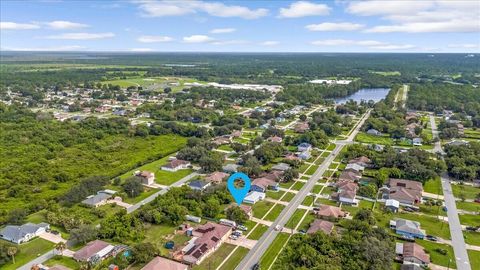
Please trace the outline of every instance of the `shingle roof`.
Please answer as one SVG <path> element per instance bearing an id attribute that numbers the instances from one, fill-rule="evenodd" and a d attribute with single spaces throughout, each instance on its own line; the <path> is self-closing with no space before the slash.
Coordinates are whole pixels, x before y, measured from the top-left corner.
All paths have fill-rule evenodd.
<path id="1" fill-rule="evenodd" d="M 414 257 L 418 259 L 427 264 L 430 263 L 430 257 L 424 250 L 421 246 L 415 243 L 409 242 L 405 242 L 403 245 L 403 257 Z"/>
<path id="2" fill-rule="evenodd" d="M 40 223 L 36 224 L 32 223 L 27 223 L 20 226 L 14 225 L 8 225 L 0 231 L 0 235 L 7 239 L 8 239 L 13 242 L 17 242 L 22 239 L 28 234 L 34 234 L 41 228 L 47 227 L 50 225 L 46 223 Z"/>
<path id="3" fill-rule="evenodd" d="M 142 270 L 187 270 L 188 266 L 186 265 L 172 260 L 157 256 L 141 269 Z"/>
<path id="4" fill-rule="evenodd" d="M 315 219 L 307 231 L 308 234 L 311 234 L 316 232 L 320 230 L 327 234 L 329 234 L 332 232 L 334 225 L 332 222 L 326 221 L 325 220 Z"/>
<path id="5" fill-rule="evenodd" d="M 111 245 L 110 244 L 101 240 L 95 240 L 90 242 L 86 245 L 86 246 L 74 253 L 73 258 L 80 261 L 86 261 L 94 255 L 96 254 L 107 247 Z"/>
<path id="6" fill-rule="evenodd" d="M 341 217 L 345 215 L 345 211 L 344 213 L 341 208 L 333 206 L 325 205 L 321 205 L 318 211 L 316 211 L 316 214 L 320 216 L 330 217 L 334 217 L 336 218 Z"/>

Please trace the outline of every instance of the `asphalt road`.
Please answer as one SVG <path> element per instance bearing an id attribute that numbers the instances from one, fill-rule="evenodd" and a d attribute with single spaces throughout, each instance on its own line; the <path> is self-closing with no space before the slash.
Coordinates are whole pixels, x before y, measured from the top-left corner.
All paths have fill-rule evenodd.
<path id="1" fill-rule="evenodd" d="M 462 227 L 459 220 L 457 208 L 456 207 L 455 198 L 453 194 L 451 184 L 448 176 L 445 172 L 441 177 L 441 182 L 444 195 L 445 206 L 447 207 L 447 212 L 448 220 L 454 253 L 458 270 L 471 270 L 469 259 L 462 231 Z M 434 117 L 430 114 L 430 120 L 432 132 L 434 138 L 438 138 L 438 132 Z M 442 149 L 440 141 L 435 143 L 434 150 L 436 152 L 444 153 Z"/>
<path id="2" fill-rule="evenodd" d="M 363 124 L 370 114 L 369 110 L 357 125 L 347 139 L 348 140 L 336 142 L 336 147 L 319 167 L 317 170 L 302 188 L 284 209 L 273 223 L 258 241 L 256 245 L 253 247 L 236 268 L 236 270 L 249 270 L 256 263 L 260 261 L 261 257 L 266 251 L 278 234 L 279 232 L 273 229 L 277 226 L 284 227 L 285 225 L 304 199 L 310 192 L 320 178 L 329 167 L 331 163 L 336 157 L 344 146 L 345 145 L 353 142 L 353 140 Z"/>

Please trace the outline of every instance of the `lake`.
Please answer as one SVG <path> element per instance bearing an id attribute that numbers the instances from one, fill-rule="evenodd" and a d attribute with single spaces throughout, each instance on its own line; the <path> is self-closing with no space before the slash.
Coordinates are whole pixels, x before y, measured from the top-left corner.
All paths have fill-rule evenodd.
<path id="1" fill-rule="evenodd" d="M 359 103 L 362 99 L 363 100 L 367 101 L 372 100 L 375 102 L 377 102 L 386 97 L 386 96 L 390 90 L 389 88 L 363 88 L 353 94 L 343 98 L 334 99 L 337 104 L 343 104 L 347 101 L 349 100 L 353 100 Z"/>

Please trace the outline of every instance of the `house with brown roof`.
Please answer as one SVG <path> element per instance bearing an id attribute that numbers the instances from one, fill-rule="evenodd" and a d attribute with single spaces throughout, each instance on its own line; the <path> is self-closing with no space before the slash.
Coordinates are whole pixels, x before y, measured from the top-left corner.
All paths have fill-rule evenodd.
<path id="1" fill-rule="evenodd" d="M 316 216 L 321 218 L 334 220 L 340 218 L 346 217 L 347 213 L 345 212 L 339 207 L 327 205 L 322 205 L 317 209 L 319 210 L 314 210 L 314 213 Z"/>
<path id="2" fill-rule="evenodd" d="M 364 156 L 361 156 L 354 159 L 352 159 L 347 163 L 352 164 L 356 164 L 365 167 L 370 167 L 371 161 L 368 157 Z"/>
<path id="3" fill-rule="evenodd" d="M 278 143 L 280 143 L 284 140 L 280 137 L 278 136 L 272 136 L 268 138 L 267 141 Z"/>
<path id="4" fill-rule="evenodd" d="M 222 135 L 224 136 L 220 136 L 213 139 L 213 143 L 218 146 L 221 145 L 228 144 L 232 142 L 231 139 L 232 138 L 228 135 Z"/>
<path id="5" fill-rule="evenodd" d="M 309 125 L 308 122 L 301 122 L 297 124 L 296 123 L 294 130 L 295 132 L 300 133 L 304 133 L 309 129 Z"/>
<path id="6" fill-rule="evenodd" d="M 251 184 L 250 191 L 254 191 L 266 193 L 267 189 L 278 190 L 278 183 L 273 180 L 270 179 L 265 177 L 260 177 L 262 178 L 257 178 L 252 181 Z"/>
<path id="7" fill-rule="evenodd" d="M 357 171 L 349 170 L 345 170 L 339 175 L 338 180 L 341 181 L 348 181 L 353 182 L 361 178 L 361 173 Z"/>
<path id="8" fill-rule="evenodd" d="M 222 172 L 216 171 L 218 172 L 214 172 L 206 176 L 205 179 L 207 181 L 215 184 L 219 184 L 223 182 L 222 181 L 226 179 L 229 175 L 228 173 Z"/>
<path id="9" fill-rule="evenodd" d="M 414 205 L 422 202 L 422 197 L 423 187 L 421 182 L 409 180 L 401 179 L 395 179 L 391 178 L 388 183 L 389 189 L 387 189 L 388 193 L 388 196 L 383 196 L 389 199 L 398 200 L 401 204 Z"/>
<path id="10" fill-rule="evenodd" d="M 137 171 L 133 174 L 136 176 L 140 178 L 142 182 L 142 184 L 146 185 L 150 185 L 154 184 L 155 180 L 155 176 L 153 172 L 147 171 Z"/>
<path id="11" fill-rule="evenodd" d="M 334 223 L 327 221 L 319 219 L 315 219 L 310 225 L 309 229 L 307 230 L 307 234 L 312 234 L 317 232 L 320 231 L 324 232 L 326 234 L 331 234 L 331 231 L 332 233 L 334 227 Z"/>
<path id="12" fill-rule="evenodd" d="M 212 253 L 219 248 L 222 243 L 226 240 L 232 231 L 231 227 L 219 224 L 208 222 L 207 224 L 201 225 L 192 231 L 193 237 L 196 237 L 191 248 L 187 250 L 183 257 L 183 262 L 192 265 L 199 264 Z"/>
<path id="13" fill-rule="evenodd" d="M 358 185 L 354 182 L 346 180 L 339 180 L 335 185 L 337 188 L 337 192 L 331 194 L 331 198 L 340 202 L 347 204 L 356 204 L 357 202 L 356 197 L 356 193 L 358 189 Z"/>
<path id="14" fill-rule="evenodd" d="M 404 243 L 396 243 L 396 252 L 398 256 L 399 254 L 400 259 L 405 263 L 415 264 L 421 266 L 427 266 L 430 262 L 430 257 L 425 251 L 422 246 L 418 245 L 417 243 L 411 242 L 406 242 Z"/>
<path id="15" fill-rule="evenodd" d="M 261 177 L 269 179 L 275 181 L 279 181 L 283 178 L 284 172 L 285 171 L 276 170 L 274 170 L 268 173 L 262 174 L 261 173 Z"/>
<path id="16" fill-rule="evenodd" d="M 169 259 L 158 256 L 153 259 L 146 265 L 142 268 L 140 269 L 143 270 L 188 270 L 188 265 L 183 264 Z"/>
<path id="17" fill-rule="evenodd" d="M 97 262 L 108 256 L 110 252 L 114 249 L 114 246 L 104 241 L 100 240 L 95 240 L 90 242 L 84 247 L 73 254 L 73 258 L 77 261 L 88 262 Z"/>
<path id="18" fill-rule="evenodd" d="M 191 166 L 191 163 L 188 161 L 177 159 L 172 159 L 166 164 L 161 167 L 162 170 L 168 171 L 175 172 L 182 169 L 188 169 L 189 166 Z"/>

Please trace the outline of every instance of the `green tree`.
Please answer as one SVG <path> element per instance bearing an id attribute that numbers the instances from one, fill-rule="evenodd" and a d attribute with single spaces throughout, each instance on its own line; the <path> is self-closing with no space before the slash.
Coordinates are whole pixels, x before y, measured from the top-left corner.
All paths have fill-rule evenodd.
<path id="1" fill-rule="evenodd" d="M 240 224 L 244 224 L 248 219 L 248 216 L 240 207 L 236 206 L 231 206 L 233 207 L 229 207 L 226 211 L 226 214 L 227 218 L 236 222 Z"/>
<path id="2" fill-rule="evenodd" d="M 138 196 L 143 192 L 144 188 L 141 181 L 142 181 L 141 178 L 140 178 L 136 176 L 132 176 L 132 177 L 127 178 L 122 186 L 124 188 L 123 189 L 128 196 L 133 198 Z"/>

